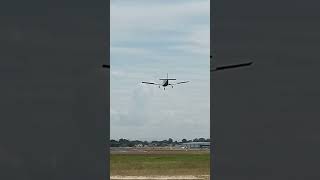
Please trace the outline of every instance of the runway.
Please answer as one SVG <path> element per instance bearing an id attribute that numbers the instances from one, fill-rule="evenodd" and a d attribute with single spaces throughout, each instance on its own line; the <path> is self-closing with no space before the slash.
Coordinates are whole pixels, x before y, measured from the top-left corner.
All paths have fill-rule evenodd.
<path id="1" fill-rule="evenodd" d="M 113 180 L 147 180 L 209 180 L 210 178 L 210 176 L 208 175 L 194 176 L 188 175 L 184 175 L 186 176 L 111 176 L 110 179 Z"/>

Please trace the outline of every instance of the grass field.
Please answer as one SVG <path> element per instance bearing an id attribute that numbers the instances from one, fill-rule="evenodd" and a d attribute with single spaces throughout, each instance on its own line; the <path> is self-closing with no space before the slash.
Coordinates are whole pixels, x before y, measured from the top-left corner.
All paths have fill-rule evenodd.
<path id="1" fill-rule="evenodd" d="M 150 152 L 138 153 L 111 153 L 111 157 L 110 162 L 111 167 L 110 171 L 112 176 L 117 175 L 127 176 L 152 175 L 210 175 L 210 154 L 207 150 L 207 152 L 192 151 L 188 152 L 184 151 L 148 151 Z"/>

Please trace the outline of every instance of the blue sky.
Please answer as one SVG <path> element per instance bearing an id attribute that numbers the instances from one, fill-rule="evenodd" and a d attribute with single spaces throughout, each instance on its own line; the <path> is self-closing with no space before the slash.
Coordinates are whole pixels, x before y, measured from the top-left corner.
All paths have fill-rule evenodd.
<path id="1" fill-rule="evenodd" d="M 110 91 L 111 101 L 111 115 L 110 127 L 112 140 L 120 138 L 147 140 L 161 140 L 171 138 L 178 140 L 185 138 L 191 139 L 201 137 L 210 138 L 210 78 L 209 74 L 210 52 L 210 0 L 111 0 L 111 69 L 110 73 L 111 85 Z M 164 91 L 156 86 L 141 84 L 141 81 L 159 82 L 159 78 L 165 77 L 168 72 L 170 77 L 175 78 L 179 81 L 190 80 L 190 83 L 168 88 Z"/>

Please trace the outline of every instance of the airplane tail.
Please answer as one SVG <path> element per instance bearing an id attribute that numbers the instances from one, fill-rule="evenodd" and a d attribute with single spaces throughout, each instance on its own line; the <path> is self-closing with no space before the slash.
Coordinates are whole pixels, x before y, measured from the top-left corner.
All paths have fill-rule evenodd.
<path id="1" fill-rule="evenodd" d="M 175 79 L 169 79 L 168 76 L 168 72 L 167 74 L 167 78 L 165 79 L 161 78 L 163 79 L 158 79 L 161 80 L 177 80 Z"/>

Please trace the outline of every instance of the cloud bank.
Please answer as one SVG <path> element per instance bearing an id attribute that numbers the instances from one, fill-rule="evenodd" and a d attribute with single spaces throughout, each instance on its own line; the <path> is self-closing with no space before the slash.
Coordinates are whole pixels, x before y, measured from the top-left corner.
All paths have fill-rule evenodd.
<path id="1" fill-rule="evenodd" d="M 112 0 L 111 5 L 111 89 L 111 138 L 117 139 L 122 138 L 150 140 L 172 138 L 176 139 L 202 137 L 209 138 L 210 108 L 209 75 L 210 51 L 209 47 L 210 37 L 210 1 L 204 0 L 165 1 L 161 0 L 138 0 L 133 2 L 129 0 Z M 166 77 L 166 74 L 181 81 L 190 79 L 191 83 L 164 90 L 154 86 L 142 85 L 140 81 L 147 81 L 158 82 L 160 78 Z"/>

